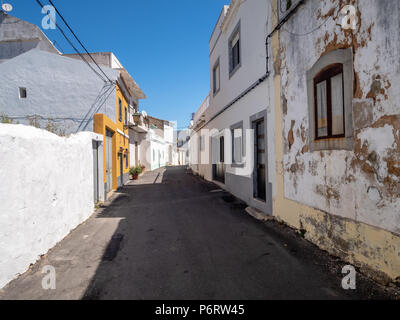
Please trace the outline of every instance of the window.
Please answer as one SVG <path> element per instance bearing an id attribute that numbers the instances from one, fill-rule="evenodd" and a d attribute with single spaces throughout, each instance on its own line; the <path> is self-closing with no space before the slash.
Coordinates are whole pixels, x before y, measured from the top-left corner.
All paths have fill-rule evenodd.
<path id="1" fill-rule="evenodd" d="M 352 150 L 354 145 L 353 122 L 352 116 L 353 82 L 354 75 L 353 66 L 353 57 L 352 48 L 347 49 L 340 49 L 332 51 L 321 57 L 307 73 L 307 84 L 309 115 L 309 148 L 310 152 L 322 150 Z"/>
<path id="2" fill-rule="evenodd" d="M 125 106 L 125 113 L 124 116 L 125 114 L 124 122 L 126 126 L 128 122 L 128 116 L 127 109 Z"/>
<path id="3" fill-rule="evenodd" d="M 242 131 L 244 131 L 240 128 L 241 129 L 235 129 L 233 132 L 233 162 L 236 163 L 241 163 L 242 161 Z"/>
<path id="4" fill-rule="evenodd" d="M 220 162 L 220 163 L 224 163 L 225 162 L 225 158 L 224 156 L 225 152 L 224 137 L 225 136 L 221 136 L 220 139 L 219 148 L 220 146 L 220 153 L 219 151 L 220 159 L 219 158 Z"/>
<path id="5" fill-rule="evenodd" d="M 243 143 L 244 139 L 243 138 L 243 123 L 242 121 L 232 126 L 231 125 L 232 143 L 232 165 L 242 165 L 243 163 L 243 154 L 244 150 Z"/>
<path id="6" fill-rule="evenodd" d="M 19 90 L 19 95 L 20 99 L 26 99 L 27 97 L 27 89 L 23 87 L 20 87 Z"/>
<path id="7" fill-rule="evenodd" d="M 316 139 L 340 137 L 344 137 L 345 131 L 343 81 L 343 64 L 334 64 L 319 73 L 314 79 L 315 118 L 315 135 Z"/>
<path id="8" fill-rule="evenodd" d="M 122 102 L 120 98 L 119 101 L 119 121 L 122 121 Z"/>
<path id="9" fill-rule="evenodd" d="M 234 74 L 241 64 L 241 56 L 240 35 L 240 22 L 239 22 L 229 40 L 229 69 L 230 77 Z"/>
<path id="10" fill-rule="evenodd" d="M 220 68 L 219 59 L 218 59 L 213 69 L 213 92 L 215 96 L 219 91 L 220 89 Z"/>
<path id="11" fill-rule="evenodd" d="M 200 147 L 200 151 L 204 151 L 205 149 L 205 140 L 203 135 L 200 135 L 199 140 Z"/>

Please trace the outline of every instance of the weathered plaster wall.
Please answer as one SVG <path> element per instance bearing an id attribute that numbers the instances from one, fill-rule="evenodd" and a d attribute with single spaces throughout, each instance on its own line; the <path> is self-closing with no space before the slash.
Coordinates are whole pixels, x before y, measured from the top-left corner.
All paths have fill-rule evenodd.
<path id="1" fill-rule="evenodd" d="M 400 237 L 394 233 L 399 233 L 398 183 L 399 145 L 399 62 L 400 42 L 397 30 L 399 25 L 399 3 L 395 1 L 308 1 L 280 31 L 275 33 L 272 40 L 274 67 L 274 91 L 276 164 L 277 168 L 276 193 L 274 200 L 274 213 L 277 219 L 305 232 L 305 237 L 322 248 L 361 268 L 378 280 L 386 282 L 400 277 Z M 350 47 L 354 50 L 354 83 L 353 115 L 355 144 L 354 151 L 329 151 L 308 153 L 308 121 L 306 73 L 320 57 L 331 50 Z M 338 9 L 348 2 L 354 4 L 359 10 L 358 16 L 362 21 L 355 33 L 348 31 L 344 32 L 335 24 L 342 22 L 337 15 Z M 288 33 L 306 34 L 317 26 L 322 26 L 310 34 L 300 36 Z M 273 1 L 274 10 L 277 11 L 277 1 Z M 273 24 L 277 23 L 275 16 Z"/>
<path id="2" fill-rule="evenodd" d="M 92 140 L 100 138 L 96 134 L 87 132 L 74 135 L 69 138 L 62 138 L 43 130 L 21 125 L 0 124 L 0 266 L 0 288 L 16 277 L 26 271 L 41 255 L 45 254 L 60 241 L 73 229 L 88 218 L 94 211 L 94 185 Z"/>
<path id="3" fill-rule="evenodd" d="M 17 18 L 3 12 L 0 12 L 0 62 L 13 58 L 34 48 L 53 53 L 60 54 L 54 46 L 48 39 L 38 26 L 35 25 Z"/>
<path id="4" fill-rule="evenodd" d="M 338 216 L 362 222 L 400 234 L 400 89 L 400 35 L 398 31 L 400 19 L 400 3 L 396 0 L 380 1 L 374 0 L 352 1 L 326 0 L 324 1 L 307 1 L 287 23 L 280 33 L 280 59 L 282 74 L 282 82 L 284 154 L 283 163 L 285 190 L 285 197 Z M 333 50 L 342 48 L 352 48 L 354 61 L 354 87 L 353 108 L 354 150 L 350 151 L 339 150 L 334 151 L 308 152 L 309 125 L 306 80 L 306 73 L 321 56 Z M 344 31 L 340 25 L 342 18 L 339 13 L 343 5 L 350 3 L 356 7 L 358 21 L 357 30 Z M 306 33 L 322 24 L 320 28 L 310 34 L 301 36 L 292 34 Z"/>

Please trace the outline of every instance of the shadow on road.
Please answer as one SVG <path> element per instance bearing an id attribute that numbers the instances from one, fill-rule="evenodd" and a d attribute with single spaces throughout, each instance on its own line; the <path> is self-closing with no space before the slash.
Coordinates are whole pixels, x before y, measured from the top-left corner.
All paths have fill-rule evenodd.
<path id="1" fill-rule="evenodd" d="M 287 228 L 274 222 L 262 223 L 246 215 L 244 203 L 212 184 L 190 174 L 186 167 L 168 167 L 144 174 L 140 180 L 122 188 L 118 197 L 97 216 L 101 218 L 121 218 L 119 225 L 106 249 L 102 260 L 83 298 L 88 299 L 154 299 L 158 300 L 171 299 L 332 299 L 367 298 L 374 294 L 369 285 L 359 285 L 362 289 L 352 292 L 341 290 L 340 261 L 330 258 Z"/>

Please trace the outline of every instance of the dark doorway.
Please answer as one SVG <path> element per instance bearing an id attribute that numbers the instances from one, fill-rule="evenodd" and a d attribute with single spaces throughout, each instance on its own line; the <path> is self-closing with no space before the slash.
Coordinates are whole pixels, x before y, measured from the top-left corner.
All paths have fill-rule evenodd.
<path id="1" fill-rule="evenodd" d="M 215 140 L 219 142 L 219 148 L 216 148 L 217 154 L 217 163 L 213 165 L 213 179 L 222 183 L 225 183 L 225 178 L 224 149 L 224 136 L 219 137 Z"/>
<path id="2" fill-rule="evenodd" d="M 119 154 L 120 160 L 120 186 L 122 187 L 124 184 L 123 169 L 123 158 L 124 158 L 122 153 Z"/>
<path id="3" fill-rule="evenodd" d="M 113 137 L 113 133 L 110 131 L 106 129 L 106 142 L 105 146 L 106 150 L 106 193 L 112 191 L 113 187 L 113 166 L 112 149 L 113 145 L 112 141 Z"/>
<path id="4" fill-rule="evenodd" d="M 264 120 L 260 118 L 260 120 L 253 122 L 253 127 L 255 135 L 255 165 L 254 172 L 255 178 L 254 197 L 262 201 L 266 201 L 266 169 L 265 158 L 266 160 L 265 153 L 265 131 Z"/>

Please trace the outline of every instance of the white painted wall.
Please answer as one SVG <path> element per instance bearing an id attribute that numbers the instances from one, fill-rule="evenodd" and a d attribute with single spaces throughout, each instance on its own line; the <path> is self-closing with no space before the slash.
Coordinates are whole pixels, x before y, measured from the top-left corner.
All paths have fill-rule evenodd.
<path id="1" fill-rule="evenodd" d="M 167 162 L 168 152 L 168 144 L 167 144 L 162 140 L 152 139 L 150 143 L 151 157 L 151 170 L 153 170 L 166 166 Z"/>
<path id="2" fill-rule="evenodd" d="M 218 41 L 214 44 L 210 41 L 210 61 L 209 65 L 210 87 L 210 105 L 206 112 L 206 118 L 207 120 L 214 114 L 219 111 L 229 103 L 258 79 L 266 73 L 266 53 L 265 40 L 268 34 L 267 20 L 270 15 L 270 1 L 266 0 L 252 1 L 248 1 L 234 0 L 242 3 L 225 33 L 217 27 L 215 32 L 220 34 L 212 36 Z M 233 76 L 229 79 L 229 69 L 228 40 L 240 20 L 241 28 L 241 66 Z M 212 84 L 213 80 L 213 68 L 218 58 L 220 62 L 220 92 L 214 96 Z"/>
<path id="3" fill-rule="evenodd" d="M 203 128 L 211 130 L 215 129 L 219 130 L 228 129 L 238 122 L 243 121 L 243 130 L 251 129 L 250 117 L 262 111 L 266 111 L 267 117 L 266 125 L 268 132 L 267 141 L 268 147 L 267 151 L 268 157 L 268 181 L 274 188 L 275 174 L 274 119 L 273 102 L 270 98 L 273 92 L 272 77 L 267 80 L 234 104 L 227 110 L 211 121 L 212 117 L 220 111 L 260 78 L 266 74 L 266 50 L 265 41 L 270 29 L 268 24 L 270 13 L 270 1 L 266 0 L 256 1 L 249 1 L 233 0 L 228 11 L 224 8 L 209 42 L 210 54 L 210 105 L 205 111 L 205 119 L 208 124 Z M 228 45 L 229 39 L 240 21 L 241 66 L 230 78 L 229 71 L 229 64 Z M 252 204 L 252 190 L 248 190 L 252 184 L 252 173 L 240 177 L 247 183 L 239 183 L 235 180 L 227 181 L 225 187 L 236 196 Z M 192 166 L 193 170 L 208 180 L 212 180 L 212 164 L 200 164 Z M 220 66 L 220 90 L 217 94 L 213 95 L 213 69 L 218 58 Z M 230 19 L 226 32 L 222 31 L 221 26 L 224 15 L 229 13 L 234 2 L 240 3 L 236 12 Z M 196 142 L 191 140 L 190 145 L 191 152 L 190 161 L 194 161 L 193 149 L 198 147 Z M 225 158 L 229 157 L 228 144 L 226 139 L 225 144 Z M 227 165 L 227 172 L 234 173 L 236 170 Z M 247 159 L 252 162 L 253 148 Z M 209 142 L 206 141 L 205 149 L 210 150 Z M 258 207 L 265 212 L 266 208 Z M 211 163 L 211 159 L 207 161 Z"/>
<path id="4" fill-rule="evenodd" d="M 174 143 L 174 126 L 169 126 L 171 125 L 164 124 L 164 139 L 166 142 L 171 144 Z"/>
<path id="5" fill-rule="evenodd" d="M 115 85 L 106 84 L 82 61 L 37 49 L 33 49 L 12 59 L 0 64 L 1 83 L 0 88 L 0 113 L 6 114 L 22 124 L 28 124 L 27 115 L 39 115 L 45 118 L 53 119 L 59 128 L 63 130 L 66 134 L 75 133 L 82 120 L 86 120 L 85 124 L 81 127 L 80 131 L 93 131 L 93 114 L 102 113 L 108 116 L 112 121 L 116 122 L 116 96 Z M 117 80 L 120 71 L 102 67 L 110 79 Z M 19 87 L 27 88 L 27 99 L 19 99 Z M 41 126 L 45 126 L 47 121 L 42 121 Z"/>
<path id="6" fill-rule="evenodd" d="M 178 161 L 178 157 L 176 147 L 176 130 L 175 132 L 176 123 L 170 122 L 172 123 L 168 124 L 164 123 L 164 141 L 168 144 L 167 149 L 167 155 L 165 160 L 165 164 L 177 165 Z"/>
<path id="7" fill-rule="evenodd" d="M 145 166 L 146 170 L 150 171 L 151 169 L 152 164 L 151 163 L 151 153 L 150 140 L 145 139 L 140 142 L 140 147 L 139 159 L 140 165 L 141 165 Z"/>
<path id="8" fill-rule="evenodd" d="M 19 275 L 23 273 L 44 254 L 53 247 L 93 213 L 94 209 L 93 180 L 93 162 L 92 139 L 99 139 L 97 134 L 86 132 L 77 134 L 67 138 L 62 138 L 46 131 L 27 126 L 20 125 L 0 124 L 0 266 L 0 288 Z"/>

